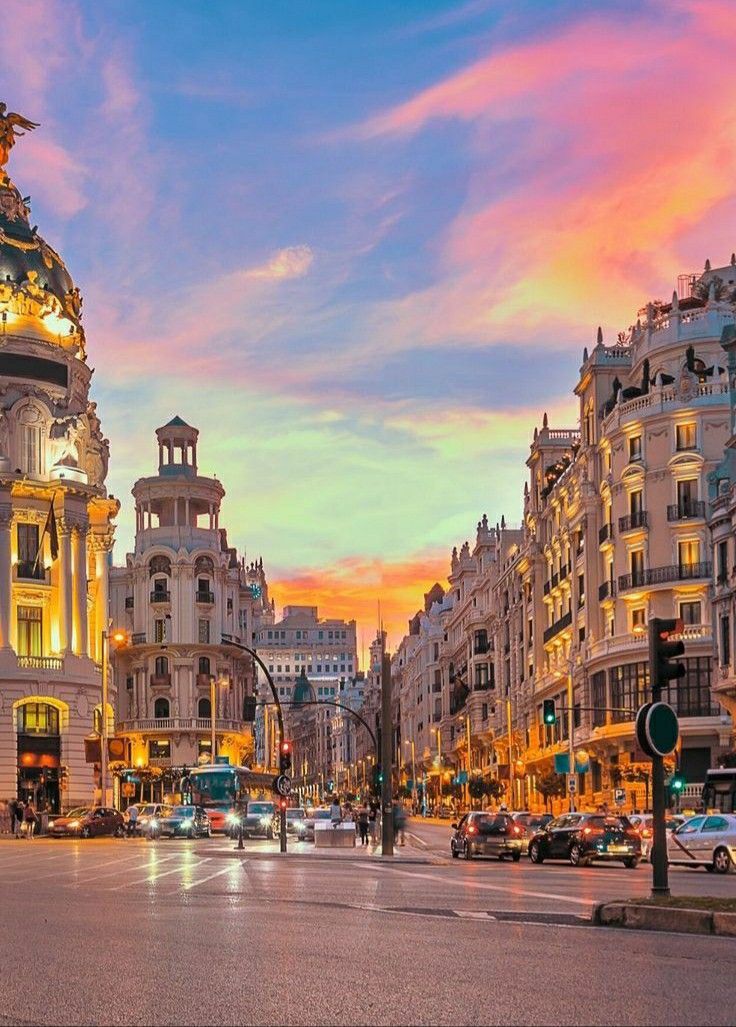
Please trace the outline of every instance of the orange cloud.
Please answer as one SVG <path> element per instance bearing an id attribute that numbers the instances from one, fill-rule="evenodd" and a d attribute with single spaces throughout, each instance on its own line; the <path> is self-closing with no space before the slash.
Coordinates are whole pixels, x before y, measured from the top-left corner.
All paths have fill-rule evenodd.
<path id="1" fill-rule="evenodd" d="M 422 605 L 424 595 L 437 580 L 445 586 L 449 565 L 449 553 L 431 551 L 406 560 L 387 563 L 379 560 L 365 560 L 359 557 L 339 561 L 324 569 L 306 569 L 277 579 L 271 586 L 270 591 L 279 608 L 291 604 L 318 605 L 321 617 L 337 617 L 357 620 L 359 645 L 364 642 L 366 649 L 378 629 L 378 605 L 380 601 L 381 619 L 388 633 L 390 646 L 395 647 L 407 632 L 408 621 Z"/>

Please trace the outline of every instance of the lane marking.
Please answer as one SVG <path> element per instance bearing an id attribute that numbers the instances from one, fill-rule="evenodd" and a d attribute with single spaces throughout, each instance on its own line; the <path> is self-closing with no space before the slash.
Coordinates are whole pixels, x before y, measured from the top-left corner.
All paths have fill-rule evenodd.
<path id="1" fill-rule="evenodd" d="M 193 870 L 207 862 L 211 861 L 211 857 L 206 857 L 195 863 L 181 864 L 173 869 L 154 876 L 148 876 L 142 879 L 127 882 L 115 888 L 109 889 L 110 891 L 120 890 L 140 884 L 152 884 L 162 878 L 188 870 Z"/>
<path id="2" fill-rule="evenodd" d="M 573 904 L 589 907 L 595 905 L 595 900 L 589 899 L 582 899 L 556 893 L 535 891 L 517 888 L 507 885 L 493 885 L 482 882 L 476 882 L 465 879 L 457 882 L 457 886 L 500 892 L 513 896 L 525 896 L 563 901 Z M 383 869 L 398 874 L 426 880 L 439 884 L 446 883 L 446 879 L 432 874 L 418 873 L 390 866 Z"/>
<path id="3" fill-rule="evenodd" d="M 217 877 L 230 872 L 234 869 L 238 868 L 239 864 L 235 863 L 205 877 L 190 883 L 184 885 L 184 890 L 188 891 L 189 890 Z M 171 894 L 176 894 L 176 892 L 172 892 Z"/>

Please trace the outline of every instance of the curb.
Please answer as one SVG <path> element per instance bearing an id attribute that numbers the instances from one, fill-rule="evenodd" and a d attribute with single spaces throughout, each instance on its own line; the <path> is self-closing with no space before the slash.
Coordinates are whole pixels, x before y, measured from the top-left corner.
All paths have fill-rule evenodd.
<path id="1" fill-rule="evenodd" d="M 661 906 L 641 905 L 625 902 L 609 902 L 598 904 L 594 907 L 591 920 L 595 925 L 654 931 L 660 931 L 729 937 L 736 938 L 736 913 L 714 912 L 703 910 Z"/>
<path id="2" fill-rule="evenodd" d="M 271 860 L 293 860 L 311 862 L 317 861 L 322 862 L 348 864 L 369 862 L 378 865 L 415 865 L 432 866 L 436 865 L 435 860 L 424 857 L 403 857 L 394 856 L 386 857 L 378 855 L 361 856 L 357 855 L 344 856 L 310 853 L 288 852 L 254 852 L 246 850 L 242 851 L 235 849 L 230 850 L 207 850 L 207 855 L 214 858 L 227 858 L 264 861 Z"/>

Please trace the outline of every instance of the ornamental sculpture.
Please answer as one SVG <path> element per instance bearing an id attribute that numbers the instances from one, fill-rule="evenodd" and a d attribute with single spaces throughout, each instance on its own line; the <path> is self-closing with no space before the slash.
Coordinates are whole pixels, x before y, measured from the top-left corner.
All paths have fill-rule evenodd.
<path id="1" fill-rule="evenodd" d="M 0 170 L 7 164 L 10 152 L 17 138 L 22 136 L 38 127 L 38 123 L 34 123 L 18 113 L 12 112 L 6 113 L 7 107 L 6 103 L 0 102 Z M 26 131 L 18 131 L 22 128 Z"/>

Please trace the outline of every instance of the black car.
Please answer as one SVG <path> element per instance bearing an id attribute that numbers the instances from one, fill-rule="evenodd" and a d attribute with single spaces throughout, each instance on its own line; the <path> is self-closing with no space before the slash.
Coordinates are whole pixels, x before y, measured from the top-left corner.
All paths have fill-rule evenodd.
<path id="1" fill-rule="evenodd" d="M 166 837 L 180 837 L 193 838 L 210 837 L 211 831 L 209 819 L 204 808 L 200 806 L 188 805 L 180 805 L 172 807 L 167 807 L 159 817 L 152 818 L 149 824 L 148 832 L 151 839 Z"/>
<path id="2" fill-rule="evenodd" d="M 641 837 L 625 816 L 596 813 L 569 813 L 549 822 L 544 828 L 536 832 L 529 841 L 528 850 L 531 861 L 539 865 L 546 859 L 567 859 L 574 866 L 584 866 L 595 860 L 614 860 L 623 862 L 626 868 L 635 868 L 641 860 Z"/>
<path id="3" fill-rule="evenodd" d="M 462 855 L 466 859 L 472 859 L 474 855 L 495 856 L 501 860 L 509 856 L 517 863 L 521 856 L 523 829 L 514 824 L 512 817 L 505 813 L 494 814 L 490 813 L 472 812 L 462 817 L 459 823 L 453 824 L 454 832 L 450 844 L 452 857 L 457 858 Z"/>

